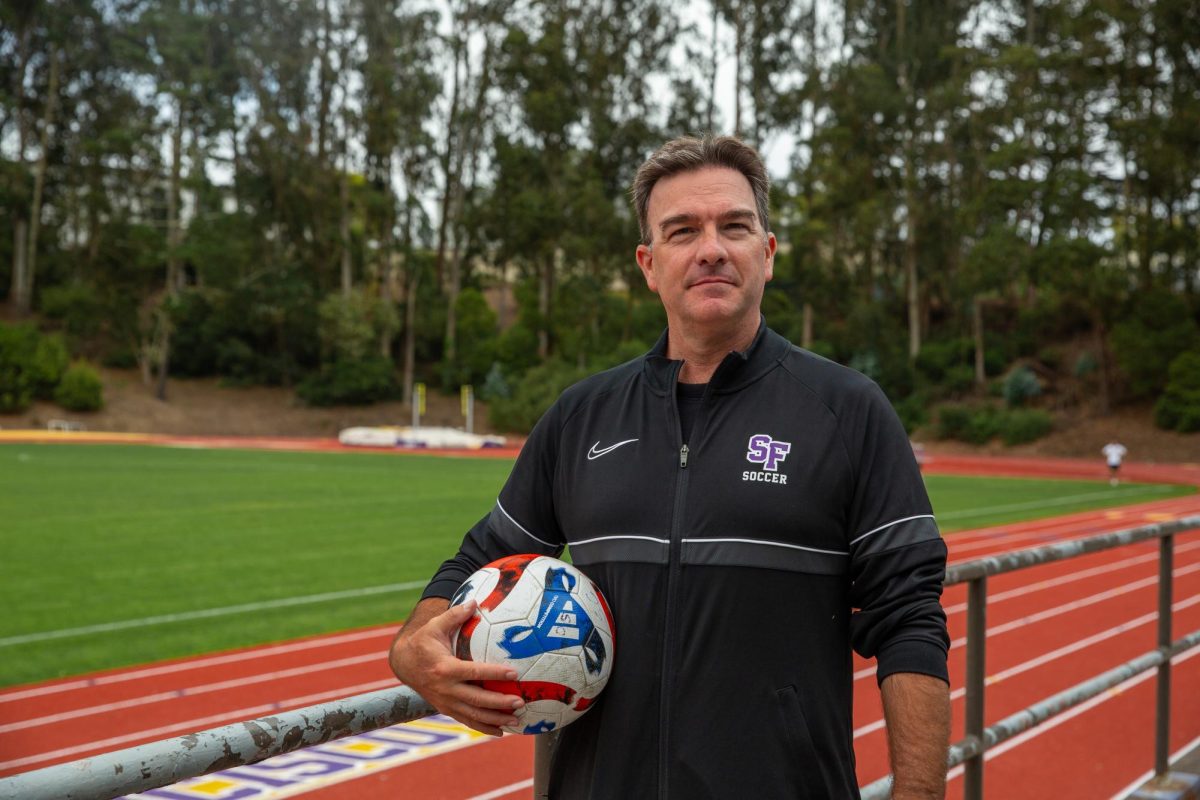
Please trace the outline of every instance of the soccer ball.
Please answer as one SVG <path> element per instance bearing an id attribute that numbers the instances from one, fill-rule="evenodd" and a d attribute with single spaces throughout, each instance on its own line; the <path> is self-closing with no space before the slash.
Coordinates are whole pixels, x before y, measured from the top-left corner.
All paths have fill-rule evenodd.
<path id="1" fill-rule="evenodd" d="M 453 595 L 452 607 L 473 599 L 479 603 L 475 615 L 461 626 L 454 640 L 455 654 L 460 659 L 513 666 L 519 675 L 517 681 L 482 681 L 483 688 L 524 698 L 525 705 L 513 713 L 519 724 L 503 728 L 512 733 L 536 734 L 554 730 L 580 717 L 591 705 L 609 680 L 614 652 L 612 615 L 599 589 L 578 569 L 557 559 L 526 553 L 493 561 L 471 575 Z"/>

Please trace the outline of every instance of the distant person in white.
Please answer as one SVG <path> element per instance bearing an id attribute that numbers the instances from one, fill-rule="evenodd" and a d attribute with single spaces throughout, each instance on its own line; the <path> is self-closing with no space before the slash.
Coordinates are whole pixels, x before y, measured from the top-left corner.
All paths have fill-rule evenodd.
<path id="1" fill-rule="evenodd" d="M 1115 442 L 1110 442 L 1101 449 L 1106 459 L 1109 470 L 1110 479 L 1109 481 L 1111 486 L 1116 486 L 1119 482 L 1118 473 L 1123 459 L 1127 452 L 1126 447 L 1119 443 Z"/>

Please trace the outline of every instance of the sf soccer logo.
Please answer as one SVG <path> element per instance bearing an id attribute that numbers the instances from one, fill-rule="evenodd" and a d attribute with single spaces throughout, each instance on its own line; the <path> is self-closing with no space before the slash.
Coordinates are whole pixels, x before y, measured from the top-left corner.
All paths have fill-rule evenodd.
<path id="1" fill-rule="evenodd" d="M 749 438 L 746 458 L 750 463 L 763 465 L 762 471 L 752 470 L 742 471 L 742 481 L 785 484 L 788 476 L 779 472 L 779 466 L 790 452 L 792 447 L 791 443 L 773 439 L 770 435 L 756 434 Z"/>

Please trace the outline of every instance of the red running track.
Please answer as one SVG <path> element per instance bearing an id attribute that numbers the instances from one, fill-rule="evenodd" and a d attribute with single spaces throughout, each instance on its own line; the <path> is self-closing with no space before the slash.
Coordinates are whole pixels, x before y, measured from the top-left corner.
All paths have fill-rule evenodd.
<path id="1" fill-rule="evenodd" d="M 8 775 L 394 684 L 383 657 L 395 628 L 390 625 L 8 689 L 0 695 L 0 775 Z M 1145 543 L 995 577 L 989 581 L 987 718 L 988 724 L 1155 647 L 1158 546 Z M 1153 763 L 1154 673 L 1147 673 L 990 752 L 985 777 L 988 798 L 1109 798 L 1135 783 Z M 351 780 L 310 784 L 305 794 L 319 799 L 416 797 L 482 800 L 531 797 L 531 741 L 515 735 L 496 740 L 460 733 L 444 734 L 450 727 L 431 722 L 429 736 L 447 741 L 406 751 L 404 763 L 363 770 Z M 1200 495 L 949 535 L 951 563 L 1200 512 Z M 860 782 L 866 784 L 887 773 L 886 741 L 872 664 L 855 657 L 855 742 Z M 930 472 L 1105 478 L 1095 463 L 935 457 L 925 464 Z M 1173 675 L 1172 751 L 1200 739 L 1200 649 L 1177 657 Z M 1200 628 L 1200 531 L 1177 536 L 1174 597 L 1176 637 Z M 953 643 L 950 658 L 955 740 L 962 737 L 965 621 L 965 586 L 948 587 L 944 599 Z M 262 789 L 269 773 L 252 769 L 197 784 L 179 794 L 146 794 L 161 797 L 243 797 L 236 781 L 253 777 Z M 1127 479 L 1200 484 L 1200 468 L 1128 464 Z M 386 749 L 381 741 L 355 743 L 342 753 L 377 753 Z M 961 796 L 961 773 L 951 772 L 949 797 Z M 296 763 L 288 774 L 315 773 L 316 762 Z"/>

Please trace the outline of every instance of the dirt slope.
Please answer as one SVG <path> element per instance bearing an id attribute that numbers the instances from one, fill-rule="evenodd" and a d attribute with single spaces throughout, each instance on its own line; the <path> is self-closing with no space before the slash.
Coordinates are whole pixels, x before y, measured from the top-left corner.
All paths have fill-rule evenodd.
<path id="1" fill-rule="evenodd" d="M 222 387 L 216 379 L 176 380 L 169 382 L 167 402 L 158 401 L 136 371 L 103 369 L 106 407 L 98 412 L 86 414 L 68 412 L 52 404 L 39 403 L 22 415 L 0 415 L 0 428 L 45 428 L 52 419 L 78 422 L 91 431 L 164 433 L 185 435 L 334 437 L 343 428 L 358 425 L 410 425 L 412 411 L 407 403 L 393 402 L 366 407 L 308 408 L 299 403 L 290 389 L 261 387 L 243 388 Z M 1128 446 L 1130 460 L 1160 462 L 1200 462 L 1200 434 L 1186 435 L 1158 430 L 1152 425 L 1149 406 L 1123 408 L 1108 416 L 1084 413 L 1076 416 L 1058 414 L 1054 433 L 1038 442 L 1010 449 L 997 442 L 982 448 L 934 440 L 922 431 L 915 437 L 933 451 L 1055 456 L 1101 459 L 1100 448 L 1113 438 Z M 463 427 L 458 396 L 445 396 L 431 389 L 427 396 L 427 412 L 421 424 Z M 477 403 L 475 431 L 490 433 L 485 404 Z"/>

